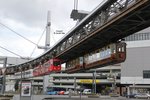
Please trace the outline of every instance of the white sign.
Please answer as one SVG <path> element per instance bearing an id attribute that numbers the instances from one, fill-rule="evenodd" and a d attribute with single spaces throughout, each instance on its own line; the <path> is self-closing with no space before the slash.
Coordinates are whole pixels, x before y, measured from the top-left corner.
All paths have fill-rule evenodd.
<path id="1" fill-rule="evenodd" d="M 27 82 L 25 81 L 21 83 L 21 96 L 31 96 L 31 82 Z"/>
<path id="2" fill-rule="evenodd" d="M 55 34 L 66 34 L 62 31 L 64 30 L 55 30 L 57 31 L 53 33 Z"/>

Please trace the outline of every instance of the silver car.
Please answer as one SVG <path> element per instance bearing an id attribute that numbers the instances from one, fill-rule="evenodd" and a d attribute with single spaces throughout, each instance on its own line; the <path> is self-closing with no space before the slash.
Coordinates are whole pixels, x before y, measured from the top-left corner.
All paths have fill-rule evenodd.
<path id="1" fill-rule="evenodd" d="M 140 99 L 148 98 L 146 99 L 150 98 L 150 95 L 146 93 L 139 93 L 141 94 L 137 94 L 136 93 L 135 98 L 142 98 Z"/>

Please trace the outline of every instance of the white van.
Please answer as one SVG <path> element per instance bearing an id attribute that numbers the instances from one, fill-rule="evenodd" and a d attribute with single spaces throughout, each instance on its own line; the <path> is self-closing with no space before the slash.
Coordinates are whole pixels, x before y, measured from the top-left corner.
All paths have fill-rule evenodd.
<path id="1" fill-rule="evenodd" d="M 91 94 L 92 93 L 91 89 L 84 89 L 83 92 L 83 94 Z"/>

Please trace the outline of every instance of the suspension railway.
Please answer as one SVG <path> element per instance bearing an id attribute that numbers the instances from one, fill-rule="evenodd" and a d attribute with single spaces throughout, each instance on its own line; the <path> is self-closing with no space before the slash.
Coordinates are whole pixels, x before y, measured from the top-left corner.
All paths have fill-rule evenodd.
<path id="1" fill-rule="evenodd" d="M 28 71 L 28 70 L 32 70 L 33 74 L 31 75 L 35 76 L 48 74 L 52 72 L 59 72 L 61 69 L 61 65 L 62 63 L 66 63 L 66 71 L 69 73 L 73 73 L 79 71 L 84 71 L 84 70 L 98 67 L 102 67 L 111 64 L 119 63 L 124 61 L 126 57 L 126 44 L 122 42 L 119 42 L 119 40 L 127 36 L 146 28 L 150 26 L 150 0 L 105 0 L 97 7 L 78 24 L 71 30 L 59 41 L 50 49 L 47 51 L 42 55 L 34 59 L 24 63 L 18 65 L 8 66 L 5 71 L 6 75 L 18 73 L 24 73 Z M 0 74 L 2 74 L 2 70 L 0 70 Z M 56 65 L 55 67 L 55 63 L 57 63 Z"/>

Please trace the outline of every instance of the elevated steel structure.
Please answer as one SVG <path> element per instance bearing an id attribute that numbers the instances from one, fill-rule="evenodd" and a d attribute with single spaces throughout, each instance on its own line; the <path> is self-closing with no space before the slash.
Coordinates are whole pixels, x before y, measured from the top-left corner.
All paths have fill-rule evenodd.
<path id="1" fill-rule="evenodd" d="M 39 64 L 45 61 L 45 59 L 49 59 L 55 57 L 63 60 L 62 64 L 63 63 L 66 62 L 71 59 L 84 55 L 86 53 L 90 52 L 106 45 L 110 43 L 115 42 L 129 35 L 141 30 L 150 26 L 150 12 L 149 14 L 150 8 L 150 0 L 104 0 L 101 4 L 88 15 L 65 36 L 58 42 L 49 50 L 42 55 L 38 57 L 35 59 L 29 61 L 29 62 L 7 68 L 6 73 L 8 74 L 12 74 L 16 72 L 17 71 L 30 69 L 35 67 Z"/>

